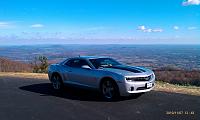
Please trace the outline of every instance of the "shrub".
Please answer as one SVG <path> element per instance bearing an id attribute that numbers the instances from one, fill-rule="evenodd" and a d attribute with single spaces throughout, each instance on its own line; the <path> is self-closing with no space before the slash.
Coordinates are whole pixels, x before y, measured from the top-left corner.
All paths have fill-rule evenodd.
<path id="1" fill-rule="evenodd" d="M 31 72 L 32 70 L 32 68 L 30 64 L 25 63 L 11 60 L 6 58 L 0 57 L 0 72 Z"/>
<path id="2" fill-rule="evenodd" d="M 183 70 L 172 71 L 164 70 L 155 70 L 156 79 L 160 81 L 166 82 L 174 84 L 185 85 L 189 85 L 200 86 L 200 71 L 194 70 L 189 71 Z"/>
<path id="3" fill-rule="evenodd" d="M 48 61 L 47 57 L 43 56 L 38 56 L 40 57 L 35 57 L 35 58 L 32 63 L 33 68 L 33 72 L 36 73 L 47 73 L 48 66 L 49 64 L 48 65 Z"/>

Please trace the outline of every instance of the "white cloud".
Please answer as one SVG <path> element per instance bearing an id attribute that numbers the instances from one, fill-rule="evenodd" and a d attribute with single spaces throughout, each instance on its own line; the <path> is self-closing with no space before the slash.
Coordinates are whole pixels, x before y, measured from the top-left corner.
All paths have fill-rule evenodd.
<path id="1" fill-rule="evenodd" d="M 193 30 L 197 29 L 197 27 L 188 27 L 188 30 Z"/>
<path id="2" fill-rule="evenodd" d="M 144 32 L 149 32 L 149 33 L 154 31 L 151 29 L 145 29 Z"/>
<path id="3" fill-rule="evenodd" d="M 0 26 L 7 26 L 9 24 L 6 22 L 0 22 Z"/>
<path id="4" fill-rule="evenodd" d="M 163 32 L 163 29 L 154 29 L 151 31 L 156 32 Z"/>
<path id="5" fill-rule="evenodd" d="M 173 26 L 174 31 L 175 30 L 179 30 L 179 27 L 177 26 Z"/>
<path id="6" fill-rule="evenodd" d="M 140 26 L 138 26 L 138 30 L 140 30 L 144 31 L 146 29 L 144 25 Z"/>
<path id="7" fill-rule="evenodd" d="M 45 26 L 42 24 L 34 24 L 29 27 L 34 28 L 41 28 Z"/>
<path id="8" fill-rule="evenodd" d="M 3 29 L 6 28 L 10 28 L 11 26 L 12 25 L 8 22 L 1 22 L 0 20 L 0 29 L 3 28 Z"/>
<path id="9" fill-rule="evenodd" d="M 185 0 L 187 1 L 184 0 L 182 3 L 183 6 L 194 5 L 200 5 L 200 0 Z"/>
<path id="10" fill-rule="evenodd" d="M 147 33 L 156 32 L 163 32 L 163 29 L 157 28 L 159 29 L 146 28 L 143 24 L 142 26 L 138 26 L 138 30 L 142 31 L 143 32 L 149 32 Z"/>

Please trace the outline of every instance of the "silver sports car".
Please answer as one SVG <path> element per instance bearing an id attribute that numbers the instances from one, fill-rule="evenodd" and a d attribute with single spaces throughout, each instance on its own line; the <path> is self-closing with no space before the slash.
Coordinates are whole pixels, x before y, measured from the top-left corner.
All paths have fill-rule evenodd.
<path id="1" fill-rule="evenodd" d="M 69 58 L 60 63 L 50 65 L 48 69 L 48 75 L 54 89 L 58 91 L 62 90 L 63 88 L 66 84 L 74 86 L 79 86 L 99 90 L 104 98 L 110 100 L 119 96 L 127 96 L 134 93 L 143 93 L 152 90 L 155 84 L 155 77 L 154 72 L 150 70 L 143 67 L 140 67 L 128 66 L 120 63 L 111 58 L 107 57 L 101 57 L 81 56 L 79 57 Z"/>

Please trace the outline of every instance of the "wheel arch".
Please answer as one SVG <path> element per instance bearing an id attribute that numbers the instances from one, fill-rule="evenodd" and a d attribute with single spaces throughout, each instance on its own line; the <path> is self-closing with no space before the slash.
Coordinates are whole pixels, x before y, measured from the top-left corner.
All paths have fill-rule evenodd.
<path id="1" fill-rule="evenodd" d="M 102 83 L 106 80 L 111 80 L 116 86 L 119 93 L 119 88 L 117 83 L 114 78 L 107 76 L 102 78 L 101 77 L 99 84 L 99 91 L 101 88 Z"/>

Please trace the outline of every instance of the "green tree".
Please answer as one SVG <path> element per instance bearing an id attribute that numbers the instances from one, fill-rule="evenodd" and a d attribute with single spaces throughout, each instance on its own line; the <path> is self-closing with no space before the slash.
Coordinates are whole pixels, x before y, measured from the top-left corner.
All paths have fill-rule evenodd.
<path id="1" fill-rule="evenodd" d="M 47 73 L 48 66 L 49 64 L 48 65 L 48 61 L 47 57 L 43 56 L 38 56 L 40 57 L 35 57 L 32 64 L 33 66 L 33 72 L 36 73 Z"/>

